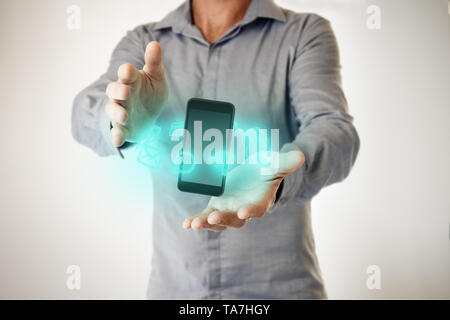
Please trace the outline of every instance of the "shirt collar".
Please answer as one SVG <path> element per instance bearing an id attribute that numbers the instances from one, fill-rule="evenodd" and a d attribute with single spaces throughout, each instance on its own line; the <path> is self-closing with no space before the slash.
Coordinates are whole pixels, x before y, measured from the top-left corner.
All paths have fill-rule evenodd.
<path id="1" fill-rule="evenodd" d="M 286 17 L 281 8 L 274 4 L 273 0 L 252 0 L 243 19 L 238 24 L 243 25 L 250 23 L 258 18 L 264 18 L 276 20 L 283 22 L 286 22 Z M 171 27 L 174 32 L 181 32 L 188 24 L 192 24 L 192 18 L 190 6 L 190 0 L 187 0 L 182 4 L 178 8 L 171 12 L 159 22 L 154 25 L 153 30 L 157 30 Z"/>
<path id="2" fill-rule="evenodd" d="M 240 23 L 243 25 L 251 22 L 259 18 L 263 18 L 277 20 L 282 22 L 286 22 L 286 17 L 284 13 L 281 8 L 276 5 L 272 0 L 252 0 L 252 1 L 244 17 Z"/>

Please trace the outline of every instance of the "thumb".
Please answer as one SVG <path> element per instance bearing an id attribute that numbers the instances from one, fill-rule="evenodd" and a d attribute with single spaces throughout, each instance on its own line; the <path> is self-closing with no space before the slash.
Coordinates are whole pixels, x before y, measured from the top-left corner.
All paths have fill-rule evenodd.
<path id="1" fill-rule="evenodd" d="M 145 53 L 145 64 L 142 70 L 153 80 L 160 81 L 164 79 L 164 68 L 162 62 L 162 49 L 160 45 L 157 41 L 152 41 L 147 45 Z"/>

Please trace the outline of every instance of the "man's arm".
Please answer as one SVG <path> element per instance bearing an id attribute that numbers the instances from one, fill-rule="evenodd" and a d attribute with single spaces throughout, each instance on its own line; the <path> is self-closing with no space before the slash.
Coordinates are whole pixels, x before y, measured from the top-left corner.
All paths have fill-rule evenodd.
<path id="1" fill-rule="evenodd" d="M 101 156 L 105 156 L 117 154 L 116 148 L 112 143 L 111 136 L 110 119 L 105 112 L 105 107 L 109 100 L 105 92 L 107 85 L 111 82 L 117 81 L 118 77 L 117 73 L 119 68 L 123 64 L 128 63 L 132 64 L 135 68 L 140 69 L 144 66 L 144 53 L 146 44 L 141 37 L 143 33 L 142 26 L 128 32 L 128 33 L 118 44 L 113 52 L 107 72 L 96 81 L 78 94 L 73 102 L 72 117 L 72 135 L 78 142 L 92 149 Z"/>
<path id="2" fill-rule="evenodd" d="M 280 153 L 280 166 L 275 175 L 266 177 L 256 173 L 252 175 L 252 168 L 240 165 L 228 175 L 224 194 L 219 197 L 213 197 L 205 210 L 199 214 L 186 219 L 182 226 L 187 229 L 199 229 L 204 228 L 215 231 L 223 231 L 228 227 L 239 228 L 252 218 L 262 218 L 269 209 L 279 207 L 289 201 L 304 203 L 308 201 L 325 186 L 343 180 L 348 174 L 355 160 L 359 147 L 359 139 L 352 122 L 352 118 L 347 112 L 347 104 L 341 88 L 340 75 L 339 55 L 335 37 L 327 20 L 311 14 L 312 20 L 300 34 L 296 52 L 289 76 L 289 88 L 290 104 L 294 109 L 300 127 L 292 128 L 293 141 L 284 145 Z"/>
<path id="3" fill-rule="evenodd" d="M 308 201 L 324 187 L 333 183 L 343 180 L 349 173 L 351 168 L 355 161 L 359 148 L 359 137 L 352 123 L 353 119 L 347 112 L 347 103 L 341 87 L 340 65 L 338 48 L 334 34 L 328 21 L 316 15 L 311 15 L 312 20 L 305 28 L 300 36 L 295 58 L 289 76 L 289 88 L 290 102 L 295 111 L 297 120 L 300 124 L 293 141 L 283 146 L 281 151 L 301 150 L 306 158 L 303 166 L 285 178 L 282 191 L 277 205 L 282 205 L 288 201 L 294 201 L 300 204 Z"/>

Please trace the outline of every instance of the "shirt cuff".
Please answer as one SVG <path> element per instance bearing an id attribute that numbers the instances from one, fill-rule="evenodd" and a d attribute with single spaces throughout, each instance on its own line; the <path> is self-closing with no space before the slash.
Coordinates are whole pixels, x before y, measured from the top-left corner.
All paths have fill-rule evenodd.
<path id="1" fill-rule="evenodd" d="M 299 196 L 299 192 L 301 188 L 304 181 L 305 170 L 306 166 L 306 160 L 302 166 L 290 174 L 285 177 L 280 185 L 281 191 L 277 193 L 277 197 L 276 201 L 274 205 L 274 209 L 285 206 L 289 202 Z M 282 147 L 281 152 L 287 152 L 295 150 L 300 151 L 298 147 L 295 144 L 289 143 Z"/>
<path id="2" fill-rule="evenodd" d="M 293 200 L 298 194 L 304 179 L 305 170 L 305 166 L 303 165 L 292 173 L 286 176 L 283 181 L 283 188 L 281 192 L 280 196 L 277 202 L 277 205 L 282 206 L 286 205 L 288 202 Z"/>

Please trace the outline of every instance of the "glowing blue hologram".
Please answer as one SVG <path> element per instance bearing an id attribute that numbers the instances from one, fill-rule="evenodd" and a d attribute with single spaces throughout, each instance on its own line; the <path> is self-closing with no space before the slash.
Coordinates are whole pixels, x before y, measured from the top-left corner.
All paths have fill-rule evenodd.
<path id="1" fill-rule="evenodd" d="M 181 159 L 185 160 L 185 157 L 189 158 L 190 156 L 190 164 L 183 164 L 183 169 L 179 169 L 182 167 L 180 166 L 175 166 L 173 170 L 173 173 L 178 174 L 178 173 L 185 174 L 191 173 L 195 168 L 194 160 L 194 156 L 192 153 L 188 152 L 185 153 L 187 154 L 183 154 L 183 150 L 181 148 L 180 153 L 180 155 Z"/>
<path id="2" fill-rule="evenodd" d="M 148 134 L 147 141 L 153 141 L 158 139 L 160 135 L 162 128 L 156 125 L 155 125 L 153 126 L 152 126 Z"/>
<path id="3" fill-rule="evenodd" d="M 146 146 L 151 143 L 154 142 L 156 142 L 159 138 L 162 130 L 161 127 L 155 125 L 153 126 L 152 126 L 144 138 L 137 144 L 136 148 L 139 149 Z"/>
<path id="4" fill-rule="evenodd" d="M 226 166 L 235 165 L 249 161 L 253 164 L 258 164 L 264 169 L 271 169 L 275 161 L 272 156 L 272 151 L 278 151 L 278 129 L 264 129 L 258 126 L 254 127 L 243 126 L 248 129 L 241 128 L 235 120 L 233 130 L 227 133 L 225 146 L 223 149 Z M 184 121 L 178 121 L 168 124 L 170 128 L 164 128 L 164 136 L 162 136 L 162 127 L 154 125 L 149 128 L 144 138 L 136 145 L 137 155 L 137 162 L 151 169 L 159 169 L 162 161 L 164 146 L 160 143 L 166 143 L 166 141 L 160 141 L 168 134 L 172 142 L 176 141 L 179 148 L 181 140 L 184 134 Z M 172 159 L 172 169 L 169 169 L 172 174 L 188 174 L 194 172 L 196 167 L 193 165 L 195 157 L 188 148 L 183 156 L 183 149 L 180 148 L 179 155 L 183 164 L 182 166 L 179 165 L 180 161 Z M 216 149 L 212 149 L 206 156 L 209 157 L 204 161 L 216 158 Z M 215 165 L 216 161 L 212 161 L 207 161 L 209 165 Z M 223 163 L 217 163 L 217 170 L 223 166 Z M 226 175 L 227 170 L 222 170 L 223 175 Z M 204 159 L 205 153 L 202 153 Z"/>
<path id="5" fill-rule="evenodd" d="M 161 152 L 157 145 L 153 143 L 151 143 L 143 147 L 141 147 L 138 152 L 137 161 L 139 163 L 151 169 L 158 169 L 161 163 Z"/>
<path id="6" fill-rule="evenodd" d="M 138 151 L 137 162 L 151 169 L 159 169 L 161 162 L 161 151 L 157 144 L 157 141 L 161 133 L 161 127 L 154 125 L 149 131 L 146 138 L 139 143 L 136 148 Z"/>
<path id="7" fill-rule="evenodd" d="M 260 165 L 267 168 L 271 166 L 272 162 L 272 158 L 271 153 L 270 151 L 263 151 L 265 150 L 258 152 L 258 161 Z"/>
<path id="8" fill-rule="evenodd" d="M 173 137 L 172 136 L 175 130 L 180 129 L 184 129 L 184 121 L 179 121 L 177 122 L 173 122 L 170 127 L 169 132 L 169 137 Z"/>

